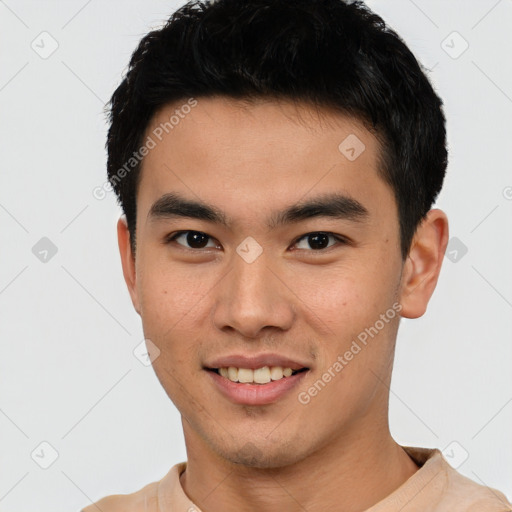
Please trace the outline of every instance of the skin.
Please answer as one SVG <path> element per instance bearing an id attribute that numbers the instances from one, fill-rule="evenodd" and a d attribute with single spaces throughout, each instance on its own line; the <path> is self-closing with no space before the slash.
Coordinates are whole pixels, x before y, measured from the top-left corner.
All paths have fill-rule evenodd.
<path id="1" fill-rule="evenodd" d="M 142 319 L 145 334 L 161 351 L 152 364 L 163 387 L 181 413 L 189 464 L 180 481 L 188 497 L 205 512 L 330 510 L 361 511 L 382 500 L 419 469 L 392 437 L 388 425 L 389 388 L 399 317 L 416 318 L 423 315 L 438 279 L 448 238 L 448 223 L 445 213 L 433 208 L 418 228 L 407 260 L 401 258 L 397 209 L 392 190 L 378 174 L 377 163 L 380 147 L 375 137 L 358 120 L 327 111 L 275 100 L 246 104 L 237 99 L 198 97 L 198 103 L 144 159 L 137 198 L 136 255 L 132 254 L 124 217 L 118 222 L 118 240 L 125 280 L 134 306 Z M 221 395 L 202 366 L 215 357 L 231 354 L 254 354 L 271 351 L 308 363 L 309 370 L 298 387 L 276 402 L 261 406 L 237 405 Z M 266 225 L 270 212 L 337 190 L 359 201 L 370 213 L 364 221 L 315 217 L 271 230 Z M 222 210 L 231 222 L 230 228 L 207 221 L 186 218 L 148 219 L 151 204 L 169 191 L 209 203 Z M 306 405 L 300 403 L 297 394 L 309 388 L 346 351 L 361 332 L 372 325 L 397 302 L 403 309 Z M 200 231 L 210 237 L 207 248 L 190 248 L 185 237 L 165 245 L 165 237 L 180 230 Z M 254 238 L 264 251 L 253 263 L 246 262 L 235 250 L 248 235 Z M 352 162 L 337 149 L 349 134 L 356 134 L 366 149 Z M 349 238 L 347 244 L 330 237 L 328 248 L 314 250 L 304 235 L 321 231 Z M 147 134 L 171 116 L 179 104 L 161 108 L 148 127 Z"/>

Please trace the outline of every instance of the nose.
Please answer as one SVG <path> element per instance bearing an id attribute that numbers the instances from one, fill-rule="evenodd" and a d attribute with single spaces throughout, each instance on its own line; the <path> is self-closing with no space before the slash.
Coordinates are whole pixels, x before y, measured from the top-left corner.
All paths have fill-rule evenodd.
<path id="1" fill-rule="evenodd" d="M 290 288 L 291 274 L 287 275 L 283 268 L 278 265 L 271 265 L 267 256 L 264 251 L 255 261 L 249 263 L 236 253 L 233 256 L 232 267 L 216 288 L 217 294 L 213 316 L 214 323 L 217 328 L 224 331 L 235 331 L 246 338 L 261 338 L 264 330 L 289 330 L 293 324 L 296 309 L 294 305 L 295 296 Z"/>

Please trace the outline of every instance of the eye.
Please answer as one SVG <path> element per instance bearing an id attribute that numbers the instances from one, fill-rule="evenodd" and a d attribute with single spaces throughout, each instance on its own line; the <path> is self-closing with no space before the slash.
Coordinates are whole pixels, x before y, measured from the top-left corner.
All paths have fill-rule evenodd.
<path id="1" fill-rule="evenodd" d="M 213 248 L 217 248 L 220 246 L 214 243 L 213 238 L 205 233 L 199 231 L 185 230 L 169 235 L 165 238 L 164 243 L 168 244 L 174 242 L 187 249 L 195 250 Z M 309 252 L 318 252 L 324 249 L 332 247 L 337 242 L 340 244 L 347 244 L 348 242 L 345 238 L 328 232 L 312 232 L 304 235 L 297 239 L 293 245 L 302 250 L 306 250 Z M 334 240 L 334 243 L 329 244 L 329 239 Z M 302 243 L 303 247 L 298 246 Z M 182 242 L 178 241 L 182 238 Z"/>
<path id="2" fill-rule="evenodd" d="M 333 239 L 337 241 L 342 244 L 347 244 L 347 242 L 344 238 L 328 232 L 313 232 L 304 235 L 295 242 L 296 245 L 300 243 L 303 240 L 305 240 L 304 244 L 307 247 L 297 247 L 301 250 L 308 249 L 307 245 L 315 251 L 319 251 L 333 246 L 335 243 L 329 245 L 329 238 Z"/>
<path id="3" fill-rule="evenodd" d="M 208 235 L 202 232 L 188 230 L 190 231 L 180 231 L 172 235 L 168 235 L 165 239 L 165 243 L 170 243 L 175 241 L 180 245 L 181 245 L 188 249 L 194 249 L 215 248 L 218 246 L 212 242 L 213 245 L 208 246 L 208 241 L 214 240 Z M 178 242 L 179 239 L 183 239 L 186 242 L 184 243 L 189 244 L 188 248 L 185 244 Z"/>

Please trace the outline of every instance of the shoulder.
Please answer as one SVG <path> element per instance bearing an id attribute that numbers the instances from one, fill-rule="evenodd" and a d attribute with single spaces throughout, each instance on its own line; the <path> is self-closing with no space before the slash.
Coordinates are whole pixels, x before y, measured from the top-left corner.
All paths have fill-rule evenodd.
<path id="1" fill-rule="evenodd" d="M 158 512 L 158 482 L 152 482 L 136 492 L 129 494 L 120 494 L 107 496 L 81 510 L 80 512 Z"/>
<path id="2" fill-rule="evenodd" d="M 162 479 L 148 484 L 136 492 L 129 494 L 119 494 L 107 496 L 81 510 L 80 512 L 160 512 L 160 505 L 179 504 L 182 510 L 190 509 L 192 504 L 185 495 L 180 484 L 180 474 L 186 469 L 186 462 L 181 462 L 174 465 Z"/>
<path id="3" fill-rule="evenodd" d="M 479 512 L 483 511 L 496 512 L 508 512 L 512 511 L 512 505 L 503 493 L 496 489 L 478 483 L 461 474 L 454 470 L 449 473 L 449 484 L 446 489 L 446 499 L 454 503 L 465 504 L 464 512 Z"/>
<path id="4" fill-rule="evenodd" d="M 439 449 L 433 449 L 410 447 L 402 447 L 415 461 L 420 468 L 408 481 L 407 503 L 411 502 L 411 506 L 421 500 L 424 506 L 428 505 L 430 510 L 437 512 L 453 511 L 464 512 L 512 512 L 512 506 L 505 495 L 500 491 L 477 482 L 467 477 L 452 467 Z"/>

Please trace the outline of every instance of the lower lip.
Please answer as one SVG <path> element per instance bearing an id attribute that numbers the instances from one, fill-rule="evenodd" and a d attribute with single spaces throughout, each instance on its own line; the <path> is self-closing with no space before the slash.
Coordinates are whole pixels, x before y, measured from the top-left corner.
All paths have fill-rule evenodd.
<path id="1" fill-rule="evenodd" d="M 234 382 L 224 377 L 213 371 L 205 370 L 211 377 L 221 393 L 233 402 L 238 404 L 249 405 L 262 405 L 274 403 L 299 384 L 309 371 L 308 370 L 265 384 L 255 384 Z"/>

